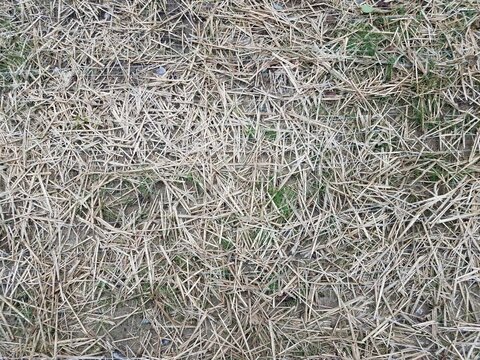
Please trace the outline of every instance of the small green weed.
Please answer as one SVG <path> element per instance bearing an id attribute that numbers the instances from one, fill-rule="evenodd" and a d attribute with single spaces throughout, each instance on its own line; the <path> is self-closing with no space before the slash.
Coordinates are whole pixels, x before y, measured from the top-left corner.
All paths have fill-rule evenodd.
<path id="1" fill-rule="evenodd" d="M 268 285 L 268 289 L 270 293 L 276 293 L 279 289 L 279 283 L 278 279 L 273 279 Z"/>
<path id="2" fill-rule="evenodd" d="M 140 288 L 142 296 L 144 294 L 153 294 L 153 290 L 150 282 L 148 281 L 142 281 L 140 284 Z"/>
<path id="3" fill-rule="evenodd" d="M 176 255 L 173 259 L 173 263 L 175 263 L 178 267 L 182 269 L 186 268 L 188 264 L 187 260 L 180 256 L 181 255 Z"/>
<path id="4" fill-rule="evenodd" d="M 415 122 L 422 128 L 426 127 L 430 127 L 431 121 L 431 115 L 429 107 L 428 96 L 419 96 L 413 99 L 412 108 L 412 117 Z"/>
<path id="5" fill-rule="evenodd" d="M 395 12 L 397 15 L 401 15 L 402 16 L 407 14 L 407 10 L 406 10 L 405 6 L 404 7 L 403 5 L 396 8 Z"/>
<path id="6" fill-rule="evenodd" d="M 198 192 L 202 191 L 202 184 L 199 178 L 196 174 L 192 173 L 186 173 L 188 174 L 182 176 L 185 183 L 188 187 L 192 187 Z"/>
<path id="7" fill-rule="evenodd" d="M 248 139 L 254 139 L 256 135 L 256 131 L 254 127 L 249 125 L 248 127 L 247 125 L 246 133 L 246 137 L 247 135 Z"/>
<path id="8" fill-rule="evenodd" d="M 234 248 L 234 244 L 232 240 L 222 237 L 221 240 L 220 245 L 221 243 L 221 248 L 226 251 L 232 250 Z"/>
<path id="9" fill-rule="evenodd" d="M 179 299 L 181 296 L 176 288 L 169 285 L 157 285 L 152 293 L 153 297 L 158 297 L 165 308 L 169 313 L 175 312 L 175 308 L 179 303 Z"/>
<path id="10" fill-rule="evenodd" d="M 80 115 L 76 115 L 73 119 L 75 129 L 81 129 L 85 127 L 89 123 L 89 119 Z"/>
<path id="11" fill-rule="evenodd" d="M 348 40 L 347 46 L 347 50 L 350 54 L 354 55 L 367 56 L 375 56 L 379 49 L 380 45 L 385 39 L 384 35 L 376 31 L 369 26 L 363 25 L 358 27 Z"/>
<path id="12" fill-rule="evenodd" d="M 398 21 L 393 21 L 388 17 L 383 16 L 379 16 L 374 19 L 373 18 L 373 23 L 372 23 L 374 27 L 379 29 L 383 31 L 389 31 L 393 32 L 397 30 L 399 25 Z"/>
<path id="13" fill-rule="evenodd" d="M 445 173 L 444 169 L 437 165 L 434 165 L 428 172 L 428 179 L 429 181 L 434 183 L 439 181 L 444 178 Z"/>
<path id="14" fill-rule="evenodd" d="M 294 190 L 287 186 L 280 188 L 269 188 L 268 192 L 275 207 L 284 219 L 288 219 L 292 215 L 293 211 L 293 202 L 295 198 L 296 194 Z"/>
<path id="15" fill-rule="evenodd" d="M 265 133 L 265 138 L 269 140 L 270 141 L 275 141 L 277 138 L 277 131 L 273 130 L 266 130 Z"/>
<path id="16" fill-rule="evenodd" d="M 143 198 L 147 198 L 151 196 L 153 192 L 154 182 L 153 178 L 147 177 L 143 177 L 137 187 L 137 189 L 139 193 Z"/>
<path id="17" fill-rule="evenodd" d="M 0 20 L 0 85 L 7 86 L 11 85 L 14 80 L 14 74 L 26 62 L 31 50 L 31 46 L 29 42 L 16 35 L 18 31 L 13 24 L 6 20 Z"/>
<path id="18" fill-rule="evenodd" d="M 226 268 L 222 268 L 222 278 L 225 280 L 229 281 L 233 281 L 234 279 L 234 277 L 230 269 Z"/>
<path id="19" fill-rule="evenodd" d="M 28 305 L 24 304 L 21 307 L 21 312 L 27 320 L 28 319 L 31 323 L 34 319 L 34 315 L 33 308 Z"/>
<path id="20" fill-rule="evenodd" d="M 101 211 L 103 220 L 110 224 L 114 224 L 117 222 L 118 218 L 118 213 L 114 210 L 110 208 L 105 206 L 106 207 L 102 207 Z"/>
<path id="21" fill-rule="evenodd" d="M 396 58 L 394 57 L 390 57 L 387 62 L 385 69 L 385 80 L 386 82 L 390 82 L 391 81 L 393 77 L 394 67 L 396 60 Z"/>
<path id="22" fill-rule="evenodd" d="M 313 344 L 311 343 L 304 343 L 299 346 L 300 348 L 294 351 L 294 355 L 297 357 L 304 358 L 313 356 L 316 357 L 324 351 L 325 351 L 322 346 Z"/>
<path id="23" fill-rule="evenodd" d="M 17 307 L 20 313 L 22 314 L 23 320 L 28 320 L 26 321 L 32 322 L 33 321 L 35 316 L 34 312 L 34 308 L 30 305 L 31 301 L 32 301 L 30 295 L 25 291 L 21 291 L 17 296 L 15 300 L 18 301 L 18 307 Z"/>
<path id="24" fill-rule="evenodd" d="M 441 91 L 443 87 L 447 85 L 446 79 L 439 75 L 434 72 L 435 68 L 435 63 L 433 60 L 429 60 L 427 67 L 427 72 L 419 78 L 415 85 L 415 89 L 418 94 L 426 94 Z"/>

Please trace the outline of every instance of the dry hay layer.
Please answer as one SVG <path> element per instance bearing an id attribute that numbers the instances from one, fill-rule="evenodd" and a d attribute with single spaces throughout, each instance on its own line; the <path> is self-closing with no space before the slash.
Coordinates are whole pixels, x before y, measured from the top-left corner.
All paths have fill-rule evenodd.
<path id="1" fill-rule="evenodd" d="M 102 358 L 227 359 L 476 359 L 480 357 L 479 217 L 480 213 L 480 55 L 479 1 L 355 1 L 351 0 L 297 1 L 4 0 L 0 7 L 0 358 L 98 359 Z"/>

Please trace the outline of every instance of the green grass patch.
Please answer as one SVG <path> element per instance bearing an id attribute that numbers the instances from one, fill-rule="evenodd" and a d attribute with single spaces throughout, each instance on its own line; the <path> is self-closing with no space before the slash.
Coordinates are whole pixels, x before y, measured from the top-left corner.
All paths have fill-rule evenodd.
<path id="1" fill-rule="evenodd" d="M 393 57 L 389 57 L 387 63 L 385 67 L 385 80 L 386 82 L 390 82 L 392 80 L 394 72 L 394 67 L 396 60 L 396 58 L 392 56 Z"/>
<path id="2" fill-rule="evenodd" d="M 268 285 L 269 294 L 270 293 L 276 293 L 279 289 L 279 283 L 278 279 L 273 279 Z"/>
<path id="3" fill-rule="evenodd" d="M 0 20 L 0 86 L 8 87 L 12 85 L 19 76 L 19 71 L 27 61 L 28 57 L 32 50 L 30 42 L 18 35 L 22 32 L 13 25 L 9 20 Z"/>
<path id="4" fill-rule="evenodd" d="M 232 240 L 222 237 L 220 243 L 221 247 L 223 250 L 228 251 L 232 250 L 234 248 L 234 244 Z"/>
<path id="5" fill-rule="evenodd" d="M 265 138 L 270 141 L 275 141 L 277 138 L 278 132 L 275 130 L 266 130 L 265 133 Z"/>
<path id="6" fill-rule="evenodd" d="M 288 186 L 284 186 L 281 188 L 272 188 L 268 189 L 268 193 L 270 196 L 272 202 L 276 209 L 279 213 L 284 219 L 288 219 L 292 214 L 294 210 L 293 206 L 294 200 L 296 196 L 296 192 L 292 188 Z"/>
<path id="7" fill-rule="evenodd" d="M 373 28 L 369 25 L 363 24 L 358 26 L 350 36 L 348 40 L 347 47 L 347 51 L 350 55 L 363 56 L 376 56 L 380 48 L 382 43 L 385 39 L 385 36 Z"/>
<path id="8" fill-rule="evenodd" d="M 256 131 L 254 127 L 249 125 L 247 127 L 245 132 L 248 139 L 252 140 L 254 139 L 256 135 Z"/>

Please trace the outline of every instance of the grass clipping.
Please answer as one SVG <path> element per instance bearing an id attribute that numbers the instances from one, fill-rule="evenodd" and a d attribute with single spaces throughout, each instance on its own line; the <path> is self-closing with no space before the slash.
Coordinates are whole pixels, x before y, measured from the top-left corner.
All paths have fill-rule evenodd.
<path id="1" fill-rule="evenodd" d="M 479 68 L 480 18 L 474 1 L 367 1 L 368 12 L 354 1 L 148 1 L 2 1 L 0 15 L 0 358 L 38 357 L 42 358 L 285 359 L 475 359 L 480 357 L 480 263 Z"/>

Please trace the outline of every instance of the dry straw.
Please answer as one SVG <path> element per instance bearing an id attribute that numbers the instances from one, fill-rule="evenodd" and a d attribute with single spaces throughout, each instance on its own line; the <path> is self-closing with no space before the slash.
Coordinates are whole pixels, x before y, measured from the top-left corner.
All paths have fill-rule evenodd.
<path id="1" fill-rule="evenodd" d="M 7 0 L 0 3 L 0 358 L 129 359 L 478 359 L 480 355 L 479 219 L 480 215 L 480 79 L 479 66 L 480 20 L 477 1 L 299 1 L 23 0 Z"/>

